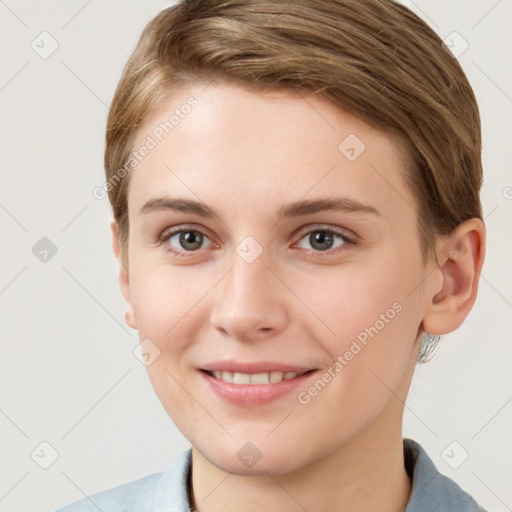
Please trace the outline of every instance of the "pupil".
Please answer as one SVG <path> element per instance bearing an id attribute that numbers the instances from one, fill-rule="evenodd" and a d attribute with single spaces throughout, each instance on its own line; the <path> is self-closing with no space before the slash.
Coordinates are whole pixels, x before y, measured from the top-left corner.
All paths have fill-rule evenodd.
<path id="1" fill-rule="evenodd" d="M 327 250 L 332 246 L 333 240 L 332 236 L 326 231 L 319 231 L 314 234 L 310 234 L 310 242 L 313 247 L 320 250 Z M 324 245 L 321 244 L 327 244 L 327 247 Z"/>

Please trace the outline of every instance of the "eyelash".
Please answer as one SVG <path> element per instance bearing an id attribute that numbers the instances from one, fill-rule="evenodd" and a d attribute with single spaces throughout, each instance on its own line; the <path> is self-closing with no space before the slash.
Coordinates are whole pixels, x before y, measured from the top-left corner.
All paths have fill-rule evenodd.
<path id="1" fill-rule="evenodd" d="M 343 233 L 331 228 L 317 227 L 308 231 L 301 232 L 295 236 L 300 236 L 299 242 L 307 236 L 315 232 L 324 232 L 341 238 L 343 242 L 341 246 L 323 251 L 311 249 L 301 249 L 307 252 L 322 256 L 323 255 L 327 256 L 348 250 L 347 246 L 353 246 L 357 245 L 356 241 Z M 199 233 L 215 244 L 216 243 L 202 231 L 194 227 L 181 226 L 177 228 L 162 232 L 162 234 L 157 237 L 157 245 L 162 246 L 168 242 L 171 237 L 176 234 L 190 231 Z M 167 244 L 165 250 L 178 257 L 190 257 L 195 253 L 200 252 L 201 249 L 190 251 L 179 251 Z"/>

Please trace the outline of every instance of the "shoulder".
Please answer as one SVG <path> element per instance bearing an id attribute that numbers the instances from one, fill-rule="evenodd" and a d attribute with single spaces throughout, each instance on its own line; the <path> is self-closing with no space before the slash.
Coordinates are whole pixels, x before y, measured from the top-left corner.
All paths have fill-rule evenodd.
<path id="1" fill-rule="evenodd" d="M 407 470 L 412 481 L 412 491 L 406 512 L 486 512 L 479 504 L 452 479 L 440 473 L 430 458 L 420 444 L 411 439 L 404 439 L 404 457 Z"/>
<path id="2" fill-rule="evenodd" d="M 190 469 L 191 451 L 190 449 L 178 456 L 166 469 L 104 491 L 99 492 L 86 497 L 57 510 L 56 512 L 96 512 L 100 510 L 104 512 L 139 512 L 143 510 L 147 512 L 160 512 L 171 506 L 170 510 L 188 512 L 187 483 Z"/>
<path id="3" fill-rule="evenodd" d="M 115 510 L 121 512 L 135 510 L 134 507 L 148 505 L 154 493 L 163 472 L 159 472 L 144 477 L 104 491 L 93 494 L 71 504 L 57 510 L 56 512 L 85 512 L 102 510 L 104 512 Z"/>

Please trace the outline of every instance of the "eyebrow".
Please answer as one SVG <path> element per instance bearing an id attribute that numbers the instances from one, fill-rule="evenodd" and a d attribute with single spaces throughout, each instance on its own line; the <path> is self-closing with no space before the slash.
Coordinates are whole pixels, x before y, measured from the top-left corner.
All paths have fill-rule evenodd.
<path id="1" fill-rule="evenodd" d="M 340 197 L 312 200 L 301 200 L 284 205 L 278 210 L 278 217 L 296 217 L 326 211 L 340 211 L 350 213 L 368 213 L 380 216 L 379 211 L 372 206 L 363 203 L 355 199 Z M 214 211 L 203 203 L 193 200 L 181 198 L 159 197 L 148 200 L 139 211 L 139 214 L 144 214 L 156 211 L 167 210 L 195 214 L 205 218 L 212 218 L 216 216 Z"/>

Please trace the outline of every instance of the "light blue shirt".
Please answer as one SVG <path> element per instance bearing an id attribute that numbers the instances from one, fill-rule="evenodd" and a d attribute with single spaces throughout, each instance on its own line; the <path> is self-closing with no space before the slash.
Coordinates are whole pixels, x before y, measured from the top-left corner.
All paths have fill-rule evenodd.
<path id="1" fill-rule="evenodd" d="M 189 449 L 181 454 L 164 470 L 111 489 L 97 493 L 57 510 L 56 512 L 125 512 L 188 512 L 192 508 L 188 500 L 187 488 L 190 475 L 192 449 Z M 405 512 L 485 512 L 470 495 L 465 492 L 451 479 L 439 473 L 432 461 L 421 446 L 411 439 L 404 439 L 404 456 L 406 468 L 412 480 L 412 494 Z"/>

